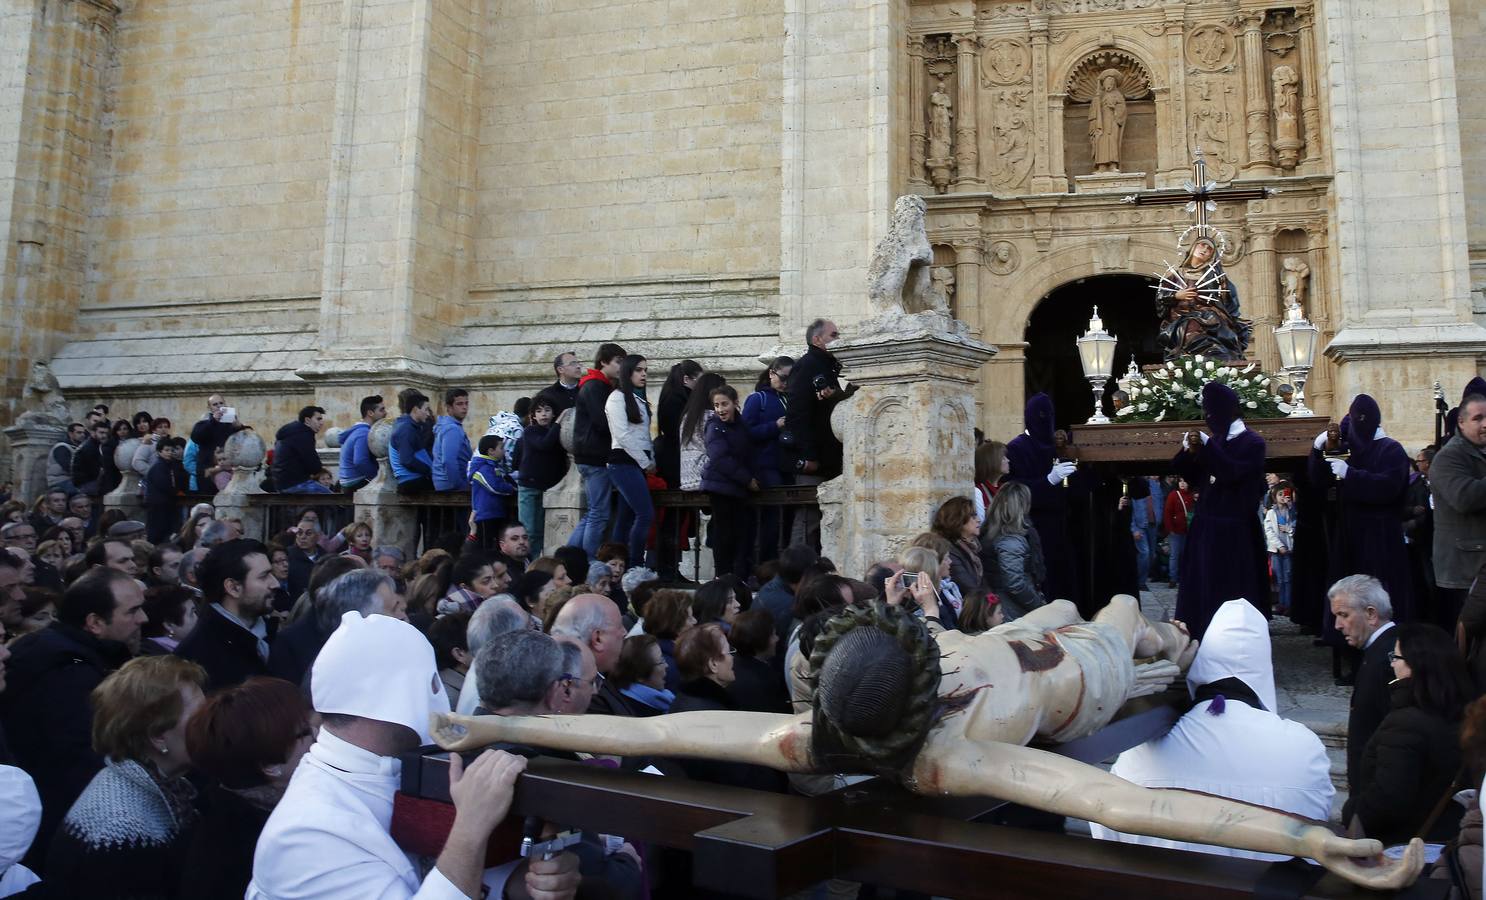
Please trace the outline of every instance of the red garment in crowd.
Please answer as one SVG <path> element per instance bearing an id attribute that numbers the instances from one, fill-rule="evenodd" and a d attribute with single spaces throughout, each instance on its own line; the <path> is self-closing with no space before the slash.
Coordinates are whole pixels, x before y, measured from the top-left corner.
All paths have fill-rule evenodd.
<path id="1" fill-rule="evenodd" d="M 1188 515 L 1195 507 L 1195 498 L 1189 490 L 1172 490 L 1167 496 L 1163 513 L 1163 524 L 1165 531 L 1169 534 L 1186 535 L 1188 530 Z"/>

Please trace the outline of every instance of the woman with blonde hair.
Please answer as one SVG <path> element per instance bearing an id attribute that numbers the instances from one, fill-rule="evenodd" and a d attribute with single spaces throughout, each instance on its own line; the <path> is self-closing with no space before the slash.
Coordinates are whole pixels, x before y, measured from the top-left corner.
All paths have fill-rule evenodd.
<path id="1" fill-rule="evenodd" d="M 1037 534 L 1030 521 L 1031 490 L 1021 482 L 1008 482 L 997 494 L 990 507 L 982 541 L 983 553 L 982 557 L 987 585 L 1003 602 L 1005 619 L 1013 619 L 1047 603 L 1040 587 L 1046 579 L 1046 570 Z"/>
<path id="2" fill-rule="evenodd" d="M 92 749 L 107 761 L 71 807 L 52 841 L 48 858 L 48 885 L 55 896 L 82 897 L 125 896 L 142 898 L 175 896 L 184 850 L 196 818 L 194 788 L 185 776 L 192 766 L 185 740 L 186 723 L 202 702 L 206 675 L 201 666 L 173 655 L 133 658 L 102 681 L 92 692 Z"/>
<path id="3" fill-rule="evenodd" d="M 956 583 L 947 575 L 951 559 L 922 544 L 920 538 L 940 536 L 934 535 L 920 535 L 911 545 L 900 552 L 896 561 L 902 566 L 904 579 L 927 578 L 938 601 L 940 623 L 947 629 L 957 629 L 959 611 L 963 604 L 963 597 Z"/>

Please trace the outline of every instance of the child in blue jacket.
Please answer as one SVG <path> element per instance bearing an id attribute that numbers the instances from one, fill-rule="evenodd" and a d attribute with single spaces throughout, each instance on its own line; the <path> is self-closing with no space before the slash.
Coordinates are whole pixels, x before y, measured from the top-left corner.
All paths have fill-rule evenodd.
<path id="1" fill-rule="evenodd" d="M 481 437 L 477 452 L 469 462 L 468 473 L 477 540 L 483 549 L 490 550 L 496 546 L 496 537 L 508 515 L 508 499 L 516 494 L 517 488 L 511 477 L 509 463 L 505 456 L 504 439 L 501 435 L 488 434 Z"/>

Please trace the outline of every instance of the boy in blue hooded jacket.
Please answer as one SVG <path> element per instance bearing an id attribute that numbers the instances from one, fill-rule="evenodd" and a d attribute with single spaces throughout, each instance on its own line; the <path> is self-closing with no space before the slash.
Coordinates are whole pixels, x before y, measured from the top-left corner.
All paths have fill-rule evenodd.
<path id="1" fill-rule="evenodd" d="M 487 433 L 480 439 L 477 452 L 469 461 L 468 474 L 477 540 L 482 548 L 490 549 L 496 546 L 496 537 L 508 514 L 508 499 L 516 494 L 517 488 L 511 476 L 510 466 L 505 454 L 503 436 Z"/>

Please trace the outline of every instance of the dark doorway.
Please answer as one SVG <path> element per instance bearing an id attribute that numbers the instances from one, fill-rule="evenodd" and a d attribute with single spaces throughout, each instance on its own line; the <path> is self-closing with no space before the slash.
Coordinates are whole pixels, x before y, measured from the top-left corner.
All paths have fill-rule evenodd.
<path id="1" fill-rule="evenodd" d="M 1075 341 L 1086 331 L 1095 304 L 1107 331 L 1118 338 L 1113 374 L 1106 390 L 1105 413 L 1112 413 L 1107 396 L 1117 387 L 1116 380 L 1126 371 L 1133 350 L 1137 366 L 1162 362 L 1163 355 L 1158 343 L 1159 322 L 1155 305 L 1154 278 L 1136 275 L 1111 275 L 1077 280 L 1059 287 L 1041 301 L 1031 315 L 1025 333 L 1025 383 L 1027 396 L 1044 391 L 1054 400 L 1058 428 L 1085 422 L 1092 413 L 1092 391 L 1083 373 Z"/>

